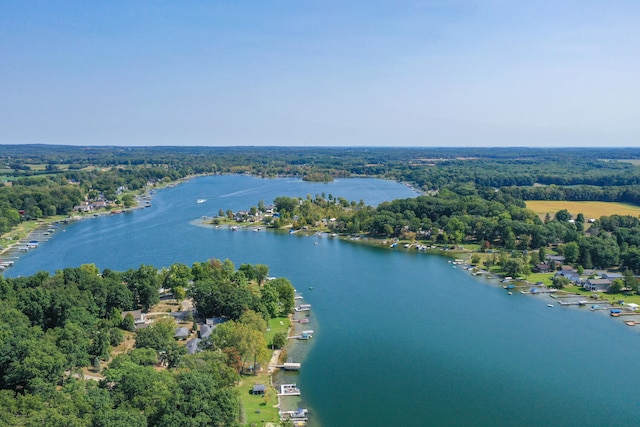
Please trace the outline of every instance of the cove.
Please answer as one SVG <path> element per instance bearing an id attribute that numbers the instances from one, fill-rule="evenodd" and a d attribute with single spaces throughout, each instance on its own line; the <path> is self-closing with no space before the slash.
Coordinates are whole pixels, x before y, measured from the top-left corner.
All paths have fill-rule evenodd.
<path id="1" fill-rule="evenodd" d="M 372 204 L 415 195 L 406 186 L 384 180 L 340 180 L 330 184 L 308 183 L 293 179 L 266 180 L 241 176 L 218 176 L 195 179 L 179 186 L 158 191 L 150 207 L 125 214 L 80 221 L 56 231 L 54 238 L 20 258 L 5 274 L 12 277 L 94 262 L 98 267 L 124 270 L 146 264 L 162 267 L 177 262 L 188 264 L 214 257 L 240 263 L 264 263 L 271 267 L 270 275 L 288 277 L 312 307 L 314 336 L 296 381 L 302 392 L 301 404 L 311 410 L 310 426 L 426 426 L 491 425 L 518 426 L 573 425 L 600 426 L 638 423 L 636 395 L 640 378 L 640 338 L 635 330 L 601 313 L 578 308 L 546 307 L 550 299 L 543 295 L 508 295 L 497 283 L 478 279 L 447 262 L 446 258 L 408 250 L 365 246 L 325 236 L 290 235 L 286 233 L 219 230 L 193 225 L 202 215 L 215 215 L 219 209 L 243 210 L 263 200 L 268 204 L 275 196 L 313 196 L 322 192 Z"/>

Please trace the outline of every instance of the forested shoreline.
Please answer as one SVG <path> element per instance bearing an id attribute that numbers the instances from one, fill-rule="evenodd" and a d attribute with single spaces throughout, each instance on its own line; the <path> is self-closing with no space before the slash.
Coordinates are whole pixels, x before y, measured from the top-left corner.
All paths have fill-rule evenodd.
<path id="1" fill-rule="evenodd" d="M 265 337 L 267 319 L 291 312 L 294 300 L 293 285 L 286 279 L 266 280 L 268 266 L 244 264 L 237 269 L 231 262 L 212 259 L 189 267 L 178 263 L 161 271 L 149 265 L 119 273 L 105 268 L 101 273 L 94 265 L 66 268 L 51 275 L 44 272 L 28 277 L 0 279 L 0 423 L 4 426 L 190 426 L 238 426 L 240 402 L 236 386 L 247 363 L 264 362 L 270 358 Z M 200 345 L 200 351 L 187 355 L 186 347 L 175 339 L 177 321 L 168 312 L 139 327 L 128 310 L 141 309 L 147 311 L 159 303 L 162 290 L 177 299 L 191 298 L 199 316 L 192 325 L 212 316 L 224 320 Z M 98 376 L 85 378 L 87 366 Z"/>

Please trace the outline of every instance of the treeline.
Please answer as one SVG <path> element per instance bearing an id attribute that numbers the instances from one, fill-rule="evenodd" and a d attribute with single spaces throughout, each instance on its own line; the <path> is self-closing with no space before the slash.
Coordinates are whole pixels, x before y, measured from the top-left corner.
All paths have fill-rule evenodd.
<path id="1" fill-rule="evenodd" d="M 210 260 L 188 267 L 179 263 L 161 271 L 148 265 L 122 272 L 104 270 L 101 274 L 93 264 L 61 270 L 52 275 L 43 272 L 27 277 L 0 279 L 0 425 L 7 426 L 211 426 L 238 426 L 240 403 L 235 387 L 246 360 L 264 360 L 268 355 L 264 334 L 268 318 L 290 311 L 294 301 L 293 287 L 286 279 L 266 280 L 268 266 L 244 264 L 238 271 L 229 261 Z M 203 351 L 187 356 L 185 346 L 175 341 L 176 321 L 168 315 L 159 318 L 145 328 L 136 330 L 132 315 L 122 316 L 123 311 L 139 308 L 147 310 L 158 302 L 161 289 L 170 290 L 178 300 L 190 295 L 203 316 L 223 316 L 227 323 L 216 336 L 205 341 Z M 107 363 L 103 378 L 85 379 L 82 370 L 88 366 L 100 371 Z"/>
<path id="2" fill-rule="evenodd" d="M 640 186 L 636 185 L 627 185 L 616 187 L 608 186 L 600 187 L 583 185 L 572 187 L 564 187 L 553 185 L 548 186 L 524 187 L 504 187 L 500 190 L 516 198 L 527 200 L 556 200 L 579 201 L 595 201 L 627 203 L 631 204 L 640 205 Z"/>
<path id="3" fill-rule="evenodd" d="M 535 150 L 510 159 L 479 158 L 449 159 L 434 159 L 429 163 L 424 161 L 408 165 L 399 165 L 388 172 L 389 176 L 399 180 L 411 182 L 426 190 L 445 188 L 455 183 L 470 183 L 478 188 L 485 187 L 497 188 L 515 186 L 529 187 L 535 184 L 566 186 L 582 185 L 601 186 L 628 186 L 640 183 L 640 169 L 631 163 L 593 159 L 587 149 L 584 159 L 567 153 L 559 158 L 547 158 Z"/>

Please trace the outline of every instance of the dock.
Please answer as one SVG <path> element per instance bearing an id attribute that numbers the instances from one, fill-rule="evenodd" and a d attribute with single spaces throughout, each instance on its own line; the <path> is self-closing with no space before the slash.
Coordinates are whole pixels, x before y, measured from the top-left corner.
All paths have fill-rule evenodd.
<path id="1" fill-rule="evenodd" d="M 286 337 L 289 339 L 308 340 L 312 338 L 312 334 L 304 333 L 304 331 L 301 335 L 297 335 Z"/>
<path id="2" fill-rule="evenodd" d="M 574 305 L 583 306 L 590 304 L 588 303 L 590 302 L 586 300 L 572 301 L 568 301 L 558 300 L 558 304 L 562 306 Z"/>
<path id="3" fill-rule="evenodd" d="M 307 421 L 307 418 L 308 410 L 303 408 L 298 408 L 297 410 L 293 411 L 281 411 L 279 412 L 281 420 L 288 420 Z"/>
<path id="4" fill-rule="evenodd" d="M 283 369 L 287 371 L 299 371 L 301 367 L 301 363 L 287 362 L 286 363 L 279 365 L 271 365 L 268 367 Z"/>
<path id="5" fill-rule="evenodd" d="M 296 384 L 282 384 L 280 387 L 280 396 L 298 396 L 301 394 L 299 389 Z"/>

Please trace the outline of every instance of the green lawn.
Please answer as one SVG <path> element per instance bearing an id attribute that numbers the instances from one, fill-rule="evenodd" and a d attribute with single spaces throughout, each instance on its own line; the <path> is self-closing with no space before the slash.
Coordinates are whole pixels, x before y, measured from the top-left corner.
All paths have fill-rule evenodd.
<path id="1" fill-rule="evenodd" d="M 288 317 L 277 317 L 270 320 L 268 324 L 268 330 L 265 335 L 267 343 L 271 343 L 273 337 L 276 333 L 281 332 L 287 334 L 290 327 L 291 323 Z"/>
<path id="2" fill-rule="evenodd" d="M 266 365 L 258 375 L 247 375 L 242 377 L 242 383 L 239 390 L 243 414 L 243 425 L 251 426 L 253 422 L 258 426 L 263 426 L 265 422 L 279 422 L 279 416 L 277 407 L 278 401 L 276 391 L 270 385 L 270 380 Z M 290 326 L 290 321 L 288 317 L 278 317 L 270 320 L 268 324 L 269 328 L 265 335 L 267 343 L 271 343 L 274 335 L 279 332 L 287 333 Z M 265 395 L 252 395 L 250 392 L 255 384 L 263 384 L 268 387 Z"/>
<path id="3" fill-rule="evenodd" d="M 527 281 L 534 283 L 541 282 L 542 282 L 549 287 L 552 283 L 553 273 L 532 273 L 528 276 L 527 277 Z"/>
<path id="4" fill-rule="evenodd" d="M 250 375 L 242 377 L 242 384 L 239 388 L 240 397 L 242 408 L 244 414 L 243 425 L 251 426 L 254 422 L 256 426 L 263 426 L 265 422 L 272 422 L 276 423 L 280 420 L 277 407 L 278 401 L 276 391 L 270 386 L 268 374 L 261 374 L 259 375 Z M 263 384 L 267 387 L 265 395 L 257 395 L 249 394 L 255 384 Z"/>
<path id="5" fill-rule="evenodd" d="M 589 291 L 584 290 L 583 288 L 578 286 L 573 285 L 563 288 L 562 291 L 588 296 L 597 295 L 599 301 L 607 301 L 610 303 L 616 303 L 621 300 L 625 301 L 625 303 L 633 303 L 640 304 L 640 295 L 627 295 L 620 293 L 615 294 L 605 293 L 600 292 L 596 293 Z"/>

